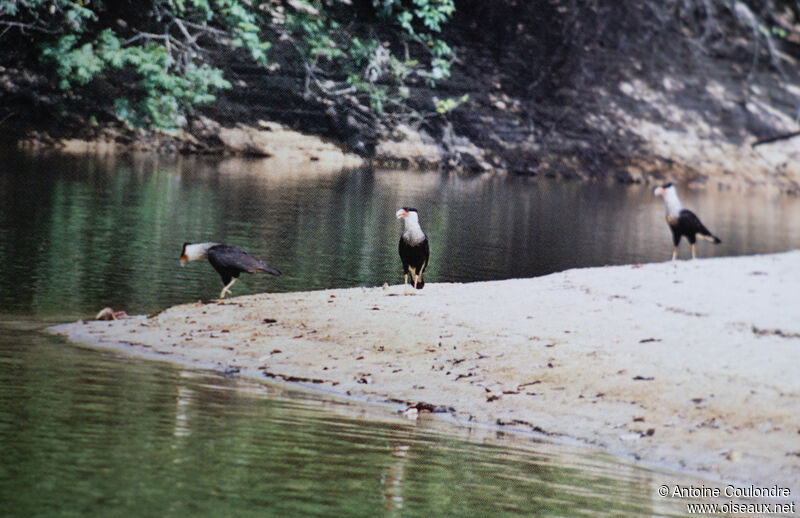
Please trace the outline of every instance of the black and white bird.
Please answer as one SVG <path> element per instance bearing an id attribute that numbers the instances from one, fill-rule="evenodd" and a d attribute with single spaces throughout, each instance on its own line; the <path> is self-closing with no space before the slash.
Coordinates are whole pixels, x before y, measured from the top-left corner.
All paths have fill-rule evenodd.
<path id="1" fill-rule="evenodd" d="M 404 275 L 404 288 L 408 283 L 409 274 L 411 276 L 412 284 L 415 289 L 422 289 L 424 285 L 423 273 L 428 264 L 429 256 L 429 242 L 420 225 L 418 211 L 414 208 L 403 207 L 396 212 L 396 218 L 404 220 L 404 230 L 399 241 L 399 254 L 402 262 Z"/>
<path id="2" fill-rule="evenodd" d="M 692 259 L 696 258 L 695 246 L 696 235 L 715 244 L 719 244 L 721 240 L 710 232 L 693 212 L 683 208 L 675 187 L 671 182 L 655 188 L 654 195 L 663 197 L 666 207 L 666 220 L 672 233 L 674 246 L 672 261 L 676 260 L 678 252 L 678 246 L 682 236 L 686 236 L 691 246 Z"/>
<path id="3" fill-rule="evenodd" d="M 184 243 L 180 259 L 182 266 L 191 261 L 201 260 L 207 258 L 209 262 L 218 273 L 222 279 L 224 286 L 220 294 L 220 299 L 224 298 L 238 278 L 241 273 L 248 273 L 265 272 L 274 275 L 281 275 L 280 271 L 265 264 L 262 260 L 250 255 L 237 246 L 213 242 L 205 243 Z"/>

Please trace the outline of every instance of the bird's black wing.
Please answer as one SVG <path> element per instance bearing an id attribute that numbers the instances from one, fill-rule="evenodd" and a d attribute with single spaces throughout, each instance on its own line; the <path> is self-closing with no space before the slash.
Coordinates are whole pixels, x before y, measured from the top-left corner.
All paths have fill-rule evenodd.
<path id="1" fill-rule="evenodd" d="M 238 273 L 245 272 L 251 273 L 262 271 L 275 275 L 280 275 L 280 271 L 270 267 L 261 260 L 247 253 L 237 246 L 223 244 L 212 247 L 208 250 L 208 259 L 211 264 L 222 275 L 223 270 L 231 272 L 231 275 L 238 276 Z"/>
<path id="2" fill-rule="evenodd" d="M 429 261 L 430 250 L 429 246 L 429 242 L 426 236 L 421 246 L 422 246 L 421 255 L 423 261 L 421 266 L 420 271 L 424 270 L 426 268 Z"/>
<path id="3" fill-rule="evenodd" d="M 399 244 L 399 252 L 404 269 L 405 271 L 410 267 L 418 271 L 420 271 L 426 267 L 429 257 L 429 245 L 427 237 L 420 244 L 412 245 L 407 242 L 401 237 Z"/>
<path id="4" fill-rule="evenodd" d="M 703 224 L 695 214 L 689 210 L 685 209 L 680 212 L 679 219 L 679 224 L 686 233 L 699 234 L 714 237 L 711 233 Z"/>
<path id="5" fill-rule="evenodd" d="M 404 271 L 407 271 L 410 259 L 410 246 L 401 236 L 398 247 L 398 251 L 400 256 Z"/>

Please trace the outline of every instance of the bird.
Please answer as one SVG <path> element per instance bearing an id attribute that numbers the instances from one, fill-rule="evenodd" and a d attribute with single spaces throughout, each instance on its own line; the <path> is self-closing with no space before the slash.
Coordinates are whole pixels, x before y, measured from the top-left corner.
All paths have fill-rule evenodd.
<path id="1" fill-rule="evenodd" d="M 223 299 L 237 280 L 242 272 L 250 273 L 265 272 L 276 276 L 281 275 L 280 271 L 267 265 L 261 260 L 249 254 L 237 246 L 213 242 L 203 243 L 184 243 L 180 258 L 181 266 L 184 266 L 187 262 L 206 259 L 219 274 L 224 285 L 219 298 Z"/>
<path id="2" fill-rule="evenodd" d="M 666 220 L 672 233 L 674 246 L 672 260 L 676 260 L 678 252 L 678 246 L 682 236 L 686 236 L 691 246 L 692 259 L 696 258 L 695 246 L 696 235 L 715 244 L 720 244 L 721 240 L 710 232 L 693 212 L 683 208 L 675 187 L 671 182 L 655 188 L 654 195 L 663 197 L 666 207 Z"/>
<path id="3" fill-rule="evenodd" d="M 418 210 L 414 208 L 404 207 L 396 211 L 396 218 L 404 220 L 404 230 L 399 241 L 399 254 L 402 262 L 404 275 L 404 289 L 407 285 L 409 276 L 411 276 L 412 284 L 415 289 L 422 289 L 424 285 L 423 273 L 428 264 L 429 258 L 429 242 L 419 223 L 419 217 Z"/>

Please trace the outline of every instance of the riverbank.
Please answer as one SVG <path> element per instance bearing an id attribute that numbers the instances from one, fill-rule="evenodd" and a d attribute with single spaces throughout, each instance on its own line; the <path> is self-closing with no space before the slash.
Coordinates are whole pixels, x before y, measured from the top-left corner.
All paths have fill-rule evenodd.
<path id="1" fill-rule="evenodd" d="M 449 411 L 459 420 L 498 425 L 581 442 L 651 464 L 717 478 L 725 482 L 773 484 L 800 490 L 800 459 L 798 411 L 800 407 L 800 307 L 795 303 L 800 281 L 796 273 L 800 251 L 781 254 L 570 270 L 538 278 L 459 284 L 430 284 L 414 295 L 404 295 L 402 286 L 256 295 L 173 307 L 157 314 L 107 322 L 77 322 L 51 328 L 74 341 L 104 347 L 119 347 L 183 363 L 238 370 L 244 375 L 300 382 L 370 400 L 397 402 L 418 411 Z"/>

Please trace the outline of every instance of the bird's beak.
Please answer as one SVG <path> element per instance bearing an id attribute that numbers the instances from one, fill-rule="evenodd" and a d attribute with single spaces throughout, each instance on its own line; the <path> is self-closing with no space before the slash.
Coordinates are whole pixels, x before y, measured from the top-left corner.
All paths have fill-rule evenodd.
<path id="1" fill-rule="evenodd" d="M 399 209 L 396 213 L 397 220 L 398 219 L 404 218 L 408 216 L 408 212 L 407 211 L 403 209 Z"/>
<path id="2" fill-rule="evenodd" d="M 182 256 L 181 256 L 179 260 L 180 266 L 185 266 L 188 261 L 188 258 L 184 255 Z"/>

